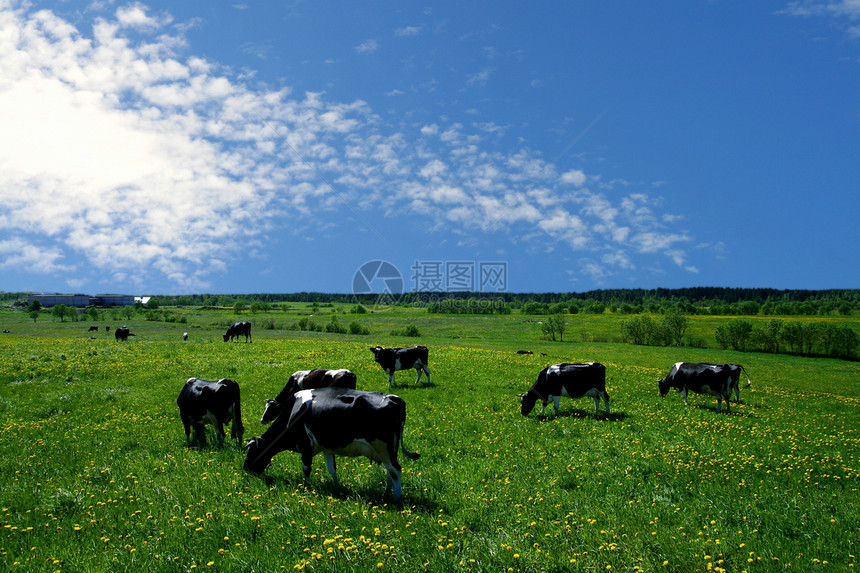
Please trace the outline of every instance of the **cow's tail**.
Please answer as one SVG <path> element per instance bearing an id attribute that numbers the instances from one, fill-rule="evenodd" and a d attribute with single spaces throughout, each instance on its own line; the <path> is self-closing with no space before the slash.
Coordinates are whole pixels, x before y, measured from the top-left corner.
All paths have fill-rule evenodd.
<path id="1" fill-rule="evenodd" d="M 409 451 L 404 442 L 403 437 L 404 432 L 405 428 L 405 419 L 401 425 L 399 440 L 400 444 L 400 448 L 404 454 L 410 459 L 414 461 L 420 458 L 420 454 L 416 452 Z"/>
<path id="2" fill-rule="evenodd" d="M 747 377 L 747 383 L 746 388 L 749 388 L 751 385 L 751 380 L 748 373 L 742 365 L 738 365 Z"/>

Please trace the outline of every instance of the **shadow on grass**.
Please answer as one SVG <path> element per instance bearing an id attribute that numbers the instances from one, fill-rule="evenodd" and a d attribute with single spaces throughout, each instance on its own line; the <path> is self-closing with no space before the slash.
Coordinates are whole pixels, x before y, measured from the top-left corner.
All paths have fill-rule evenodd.
<path id="1" fill-rule="evenodd" d="M 584 409 L 573 409 L 571 410 L 560 410 L 558 414 L 551 413 L 538 414 L 537 419 L 541 421 L 548 421 L 557 418 L 592 419 L 600 421 L 615 422 L 627 419 L 629 414 L 623 412 L 612 412 L 608 415 L 602 412 L 596 416 L 592 410 Z"/>
<path id="2" fill-rule="evenodd" d="M 281 491 L 287 490 L 291 491 L 300 490 L 309 495 L 314 495 L 324 498 L 329 497 L 343 501 L 353 501 L 373 506 L 387 505 L 392 508 L 413 510 L 433 514 L 437 513 L 442 506 L 429 492 L 410 489 L 409 484 L 401 479 L 401 498 L 395 502 L 390 493 L 385 495 L 386 481 L 385 471 L 379 471 L 380 483 L 376 485 L 355 485 L 342 482 L 336 486 L 328 476 L 322 480 L 312 479 L 306 483 L 300 473 L 290 474 L 263 474 L 259 476 L 246 472 L 246 479 L 260 479 L 270 490 Z"/>
<path id="3" fill-rule="evenodd" d="M 419 390 L 432 389 L 438 387 L 434 382 L 427 383 L 421 382 L 417 384 L 411 383 L 393 385 L 385 392 L 392 393 L 396 390 Z"/>

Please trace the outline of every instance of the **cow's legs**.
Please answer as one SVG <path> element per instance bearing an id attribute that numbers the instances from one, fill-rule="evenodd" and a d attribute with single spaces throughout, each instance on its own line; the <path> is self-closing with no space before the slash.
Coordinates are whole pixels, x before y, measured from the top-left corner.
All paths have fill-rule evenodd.
<path id="1" fill-rule="evenodd" d="M 422 368 L 426 375 L 426 384 L 430 386 L 430 372 L 426 365 L 422 365 Z"/>
<path id="2" fill-rule="evenodd" d="M 335 456 L 327 452 L 324 456 L 327 468 L 332 478 L 334 485 L 337 486 L 339 485 L 338 479 L 336 473 L 336 465 Z"/>
<path id="3" fill-rule="evenodd" d="M 389 374 L 388 387 L 390 390 L 392 387 L 396 387 L 394 372 L 390 372 Z"/>
<path id="4" fill-rule="evenodd" d="M 598 396 L 594 396 L 595 410 L 595 415 L 596 417 L 599 413 L 599 409 L 600 397 Z"/>
<path id="5" fill-rule="evenodd" d="M 605 410 L 607 417 L 610 413 L 610 402 L 609 398 L 608 393 L 604 392 L 603 394 L 603 398 L 605 405 Z"/>
<path id="6" fill-rule="evenodd" d="M 391 462 L 385 465 L 387 472 L 387 486 L 385 492 L 386 495 L 391 491 L 393 491 L 393 500 L 398 502 L 401 492 L 401 474 L 402 472 L 400 466 L 395 462 Z"/>
<path id="7" fill-rule="evenodd" d="M 546 405 L 547 407 L 548 402 L 547 400 L 543 400 L 542 402 L 542 406 L 540 414 L 543 415 L 545 411 Z"/>
<path id="8" fill-rule="evenodd" d="M 681 395 L 682 395 L 685 406 L 689 406 L 687 398 L 687 389 L 685 388 L 684 387 L 681 391 Z"/>
<path id="9" fill-rule="evenodd" d="M 306 450 L 301 452 L 302 467 L 305 481 L 309 481 L 313 456 L 312 450 Z"/>
<path id="10" fill-rule="evenodd" d="M 224 441 L 226 436 L 223 426 L 222 422 L 218 421 L 215 425 L 216 433 L 216 438 L 215 447 L 220 448 Z"/>
<path id="11" fill-rule="evenodd" d="M 181 418 L 184 426 L 184 430 L 186 438 L 186 445 L 189 446 L 191 445 L 191 440 L 190 436 L 191 428 L 191 422 L 189 418 L 183 415 Z"/>
<path id="12" fill-rule="evenodd" d="M 555 409 L 555 413 L 557 416 L 559 411 L 560 405 L 560 397 L 562 396 L 555 396 L 553 399 L 554 409 Z"/>
<path id="13" fill-rule="evenodd" d="M 420 365 L 416 365 L 415 369 L 417 374 L 417 376 L 415 384 L 417 385 L 421 378 L 422 372 L 421 367 Z"/>

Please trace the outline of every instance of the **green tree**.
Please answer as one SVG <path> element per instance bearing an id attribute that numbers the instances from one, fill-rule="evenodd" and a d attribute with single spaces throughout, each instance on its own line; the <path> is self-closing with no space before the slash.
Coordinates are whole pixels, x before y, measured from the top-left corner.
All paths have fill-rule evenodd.
<path id="1" fill-rule="evenodd" d="M 647 315 L 640 315 L 621 322 L 621 326 L 622 336 L 625 341 L 638 345 L 645 345 L 651 337 L 654 326 L 653 320 Z"/>
<path id="2" fill-rule="evenodd" d="M 58 317 L 62 323 L 64 322 L 67 315 L 67 306 L 63 304 L 57 304 L 52 307 L 51 312 L 52 316 Z"/>
<path id="3" fill-rule="evenodd" d="M 236 300 L 233 306 L 233 311 L 237 314 L 238 314 L 245 310 L 246 306 L 244 302 L 241 300 Z"/>
<path id="4" fill-rule="evenodd" d="M 729 321 L 725 324 L 720 326 L 716 329 L 715 338 L 718 344 L 724 349 L 730 347 L 735 350 L 741 351 L 745 351 L 748 340 L 749 341 L 753 328 L 752 323 L 744 319 L 734 319 Z"/>
<path id="5" fill-rule="evenodd" d="M 689 325 L 689 320 L 686 314 L 678 307 L 671 307 L 666 313 L 663 319 L 662 323 L 668 338 L 668 343 L 680 346 L 684 335 Z"/>
<path id="6" fill-rule="evenodd" d="M 800 323 L 795 321 L 791 321 L 786 323 L 780 332 L 779 339 L 787 345 L 791 352 L 802 352 L 803 346 L 803 329 Z"/>
<path id="7" fill-rule="evenodd" d="M 542 332 L 550 336 L 552 341 L 556 341 L 556 335 L 559 341 L 563 341 L 563 335 L 567 328 L 567 324 L 563 314 L 559 313 L 552 313 L 546 317 L 542 322 Z"/>
<path id="8" fill-rule="evenodd" d="M 340 323 L 336 316 L 337 315 L 332 315 L 330 320 L 328 324 L 326 324 L 325 329 L 326 333 L 346 333 L 347 329 Z"/>
<path id="9" fill-rule="evenodd" d="M 781 338 L 781 333 L 783 325 L 783 321 L 779 319 L 771 319 L 762 326 L 756 326 L 751 335 L 751 342 L 762 350 L 774 353 L 779 353 Z"/>

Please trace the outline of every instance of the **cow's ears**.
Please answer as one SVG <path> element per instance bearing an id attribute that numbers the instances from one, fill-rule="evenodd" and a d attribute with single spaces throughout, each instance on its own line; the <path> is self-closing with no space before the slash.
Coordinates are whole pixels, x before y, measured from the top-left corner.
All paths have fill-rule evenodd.
<path id="1" fill-rule="evenodd" d="M 270 399 L 266 399 L 266 403 L 269 404 L 275 404 L 276 402 L 276 400 Z"/>

